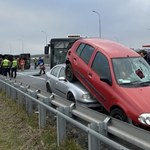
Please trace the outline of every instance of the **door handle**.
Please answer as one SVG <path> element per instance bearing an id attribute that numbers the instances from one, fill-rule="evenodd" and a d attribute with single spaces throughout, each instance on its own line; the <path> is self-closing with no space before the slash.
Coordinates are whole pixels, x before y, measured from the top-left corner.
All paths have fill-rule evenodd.
<path id="1" fill-rule="evenodd" d="M 92 78 L 92 74 L 90 73 L 88 73 L 88 77 L 91 78 Z"/>
<path id="2" fill-rule="evenodd" d="M 76 61 L 76 58 L 73 58 L 74 61 Z"/>

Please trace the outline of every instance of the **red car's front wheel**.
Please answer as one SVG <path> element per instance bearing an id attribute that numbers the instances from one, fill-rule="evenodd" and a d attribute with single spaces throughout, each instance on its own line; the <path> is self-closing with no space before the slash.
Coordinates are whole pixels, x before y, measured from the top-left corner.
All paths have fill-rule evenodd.
<path id="1" fill-rule="evenodd" d="M 76 79 L 73 73 L 72 67 L 70 63 L 67 63 L 66 66 L 65 72 L 66 78 L 68 81 L 73 82 L 76 80 Z"/>
<path id="2" fill-rule="evenodd" d="M 110 116 L 111 116 L 122 121 L 127 122 L 128 120 L 126 114 L 123 112 L 124 111 L 118 108 L 116 108 L 112 110 L 110 114 Z"/>

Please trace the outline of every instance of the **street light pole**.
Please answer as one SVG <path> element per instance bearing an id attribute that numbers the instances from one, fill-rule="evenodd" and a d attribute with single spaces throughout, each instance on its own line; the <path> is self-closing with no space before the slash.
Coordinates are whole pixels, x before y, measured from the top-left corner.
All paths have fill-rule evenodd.
<path id="1" fill-rule="evenodd" d="M 45 35 L 46 39 L 46 46 L 47 44 L 47 33 L 46 32 L 42 30 L 41 33 L 42 31 Z"/>
<path id="2" fill-rule="evenodd" d="M 101 20 L 100 13 L 96 11 L 93 10 L 92 12 L 97 14 L 98 16 L 99 29 L 99 36 L 101 39 Z"/>

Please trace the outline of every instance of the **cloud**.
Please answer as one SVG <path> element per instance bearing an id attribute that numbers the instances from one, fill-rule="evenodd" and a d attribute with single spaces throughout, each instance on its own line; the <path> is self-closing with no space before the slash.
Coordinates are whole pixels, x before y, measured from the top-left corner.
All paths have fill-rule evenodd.
<path id="1" fill-rule="evenodd" d="M 119 0 L 112 0 L 114 1 L 106 0 L 92 0 L 81 0 L 83 1 L 78 0 L 74 1 L 66 0 L 61 1 L 57 0 L 28 0 L 24 1 L 16 0 L 6 0 L 4 1 L 0 1 L 0 22 L 1 26 L 0 31 L 1 34 L 0 39 L 0 50 L 10 52 L 10 47 L 16 53 L 20 51 L 21 47 L 21 41 L 23 41 L 25 50 L 31 51 L 31 53 L 43 53 L 44 46 L 45 42 L 45 34 L 41 32 L 41 29 L 45 31 L 47 35 L 48 41 L 54 37 L 65 37 L 69 34 L 80 34 L 85 36 L 89 36 L 93 37 L 98 36 L 98 16 L 91 11 L 94 10 L 100 12 L 101 23 L 101 27 L 102 37 L 107 39 L 111 39 L 119 42 L 129 47 L 134 47 L 138 48 L 144 43 L 149 43 L 149 38 L 150 30 L 147 29 L 150 28 L 149 13 L 150 15 L 150 4 L 149 0 L 141 0 L 143 1 L 135 0 L 125 0 L 127 1 Z"/>

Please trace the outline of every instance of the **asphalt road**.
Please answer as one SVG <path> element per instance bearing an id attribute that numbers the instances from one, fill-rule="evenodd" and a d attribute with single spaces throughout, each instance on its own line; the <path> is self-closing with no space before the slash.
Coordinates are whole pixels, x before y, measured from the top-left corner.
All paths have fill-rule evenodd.
<path id="1" fill-rule="evenodd" d="M 22 71 L 18 70 L 16 80 L 17 82 L 22 83 L 22 84 L 27 86 L 28 85 L 34 90 L 41 90 L 41 93 L 45 95 L 46 96 L 50 96 L 50 92 L 49 94 L 46 90 L 45 79 L 45 74 L 39 75 L 40 68 L 39 70 L 39 68 L 35 69 L 34 68 L 32 65 L 31 68 L 27 70 Z M 49 66 L 46 66 L 46 72 L 49 71 Z"/>

